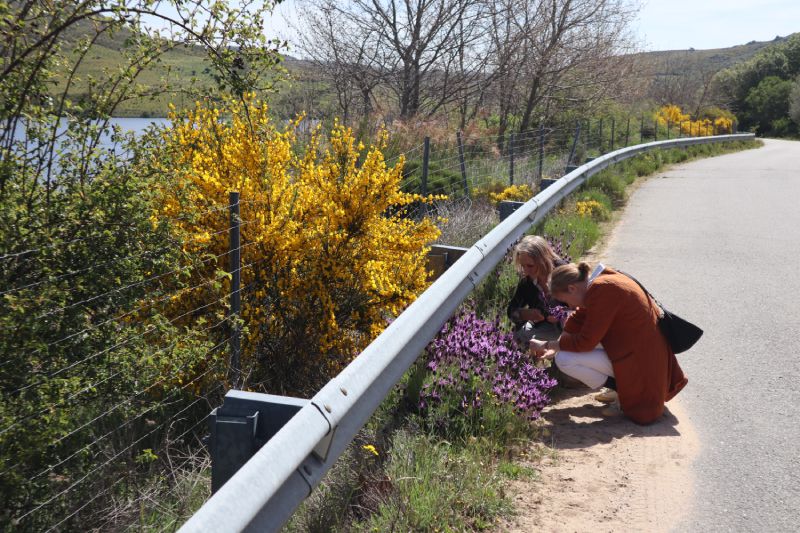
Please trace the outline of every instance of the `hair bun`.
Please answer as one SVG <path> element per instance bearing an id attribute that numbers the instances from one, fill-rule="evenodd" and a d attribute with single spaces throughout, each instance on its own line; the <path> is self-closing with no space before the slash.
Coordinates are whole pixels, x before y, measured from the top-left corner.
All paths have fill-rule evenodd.
<path id="1" fill-rule="evenodd" d="M 591 266 L 586 262 L 581 262 L 578 266 L 578 270 L 580 274 L 580 278 L 578 279 L 582 280 L 586 279 L 591 271 Z"/>

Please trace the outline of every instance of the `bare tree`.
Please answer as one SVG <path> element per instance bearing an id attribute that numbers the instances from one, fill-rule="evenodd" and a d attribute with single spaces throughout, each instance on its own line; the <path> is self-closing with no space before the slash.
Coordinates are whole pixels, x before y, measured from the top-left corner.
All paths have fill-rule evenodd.
<path id="1" fill-rule="evenodd" d="M 360 106 L 360 114 L 367 119 L 373 110 L 373 92 L 384 77 L 387 61 L 383 54 L 383 50 L 377 41 L 378 34 L 368 27 L 363 26 L 352 19 L 341 16 L 332 0 L 312 0 L 299 16 L 306 31 L 297 32 L 301 35 L 297 46 L 315 66 L 324 79 L 330 83 L 336 94 L 338 106 L 344 121 L 348 122 L 353 118 L 355 106 Z"/>
<path id="2" fill-rule="evenodd" d="M 399 115 L 407 119 L 421 112 L 432 113 L 468 95 L 480 85 L 480 65 L 486 57 L 473 53 L 473 44 L 479 40 L 482 28 L 479 24 L 484 5 L 478 0 L 357 0 L 345 3 L 336 3 L 331 0 L 312 0 L 304 17 L 304 32 L 310 36 L 303 39 L 302 49 L 321 64 L 339 80 L 336 90 L 344 103 L 359 92 L 363 103 L 368 101 L 367 95 L 375 88 L 377 80 L 395 96 Z"/>
<path id="3" fill-rule="evenodd" d="M 527 0 L 520 7 L 521 15 L 515 17 L 525 38 L 525 55 L 522 66 L 527 79 L 524 95 L 524 103 L 519 126 L 520 132 L 529 129 L 532 123 L 534 110 L 547 98 L 555 92 L 579 88 L 580 92 L 572 92 L 571 97 L 591 95 L 593 88 L 603 92 L 608 77 L 597 77 L 596 66 L 605 66 L 610 59 L 624 51 L 628 45 L 627 26 L 634 12 L 626 0 Z M 569 78 L 567 85 L 561 83 Z"/>

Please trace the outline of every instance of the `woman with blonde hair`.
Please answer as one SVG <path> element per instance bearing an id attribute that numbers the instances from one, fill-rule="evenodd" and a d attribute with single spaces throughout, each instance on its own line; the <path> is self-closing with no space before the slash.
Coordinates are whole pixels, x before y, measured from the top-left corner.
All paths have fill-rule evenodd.
<path id="1" fill-rule="evenodd" d="M 688 382 L 679 365 L 676 358 L 657 325 L 661 310 L 652 299 L 632 278 L 600 264 L 593 271 L 587 263 L 561 265 L 552 271 L 549 283 L 550 293 L 576 311 L 566 321 L 563 332 L 557 340 L 530 340 L 530 349 L 537 356 L 555 359 L 558 368 L 566 374 L 580 380 L 593 389 L 606 385 L 617 391 L 619 405 L 623 413 L 635 422 L 642 424 L 652 423 L 663 414 L 664 403 L 674 397 Z"/>
<path id="2" fill-rule="evenodd" d="M 513 261 L 520 276 L 516 289 L 507 307 L 507 315 L 514 324 L 516 340 L 525 346 L 532 337 L 550 339 L 557 338 L 560 333 L 562 324 L 568 313 L 565 307 L 552 299 L 547 285 L 549 277 L 554 268 L 567 263 L 556 254 L 546 240 L 539 236 L 528 235 L 523 237 L 515 247 L 513 253 Z"/>

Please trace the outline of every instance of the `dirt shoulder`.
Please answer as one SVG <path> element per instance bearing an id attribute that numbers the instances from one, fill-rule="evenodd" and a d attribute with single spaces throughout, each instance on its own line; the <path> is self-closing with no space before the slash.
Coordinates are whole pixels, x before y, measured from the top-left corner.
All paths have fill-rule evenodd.
<path id="1" fill-rule="evenodd" d="M 532 465 L 541 474 L 537 480 L 514 482 L 516 516 L 500 526 L 502 531 L 525 532 L 602 532 L 631 531 L 666 532 L 675 526 L 683 515 L 679 510 L 690 508 L 692 489 L 691 463 L 699 447 L 697 438 L 677 400 L 670 402 L 664 417 L 658 422 L 649 426 L 638 426 L 618 413 L 612 414 L 593 398 L 595 392 L 588 389 L 559 389 L 554 396 L 553 403 L 544 414 L 547 445 L 552 451 Z"/>
<path id="2" fill-rule="evenodd" d="M 536 480 L 515 481 L 512 486 L 517 514 L 500 525 L 500 531 L 521 532 L 610 532 L 627 531 L 667 532 L 674 528 L 690 508 L 693 489 L 691 465 L 699 450 L 699 440 L 680 404 L 680 396 L 669 402 L 663 419 L 649 426 L 638 426 L 616 411 L 611 411 L 593 398 L 596 392 L 589 389 L 559 389 L 554 394 L 552 403 L 543 414 L 547 450 L 541 459 L 530 465 L 540 473 Z M 607 260 L 606 251 L 613 247 L 616 229 L 626 221 L 622 212 L 604 228 L 604 237 L 585 260 L 594 262 Z"/>

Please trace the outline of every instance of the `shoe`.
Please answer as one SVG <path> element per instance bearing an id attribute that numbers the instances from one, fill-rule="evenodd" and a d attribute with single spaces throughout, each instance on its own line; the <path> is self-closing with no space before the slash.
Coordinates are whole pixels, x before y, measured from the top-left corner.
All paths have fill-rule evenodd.
<path id="1" fill-rule="evenodd" d="M 615 400 L 601 409 L 601 415 L 608 417 L 613 417 L 621 415 L 622 411 L 619 402 Z"/>
<path id="2" fill-rule="evenodd" d="M 617 392 L 609 389 L 609 390 L 599 393 L 594 396 L 594 399 L 599 402 L 607 404 L 610 404 L 617 401 L 618 397 Z"/>

